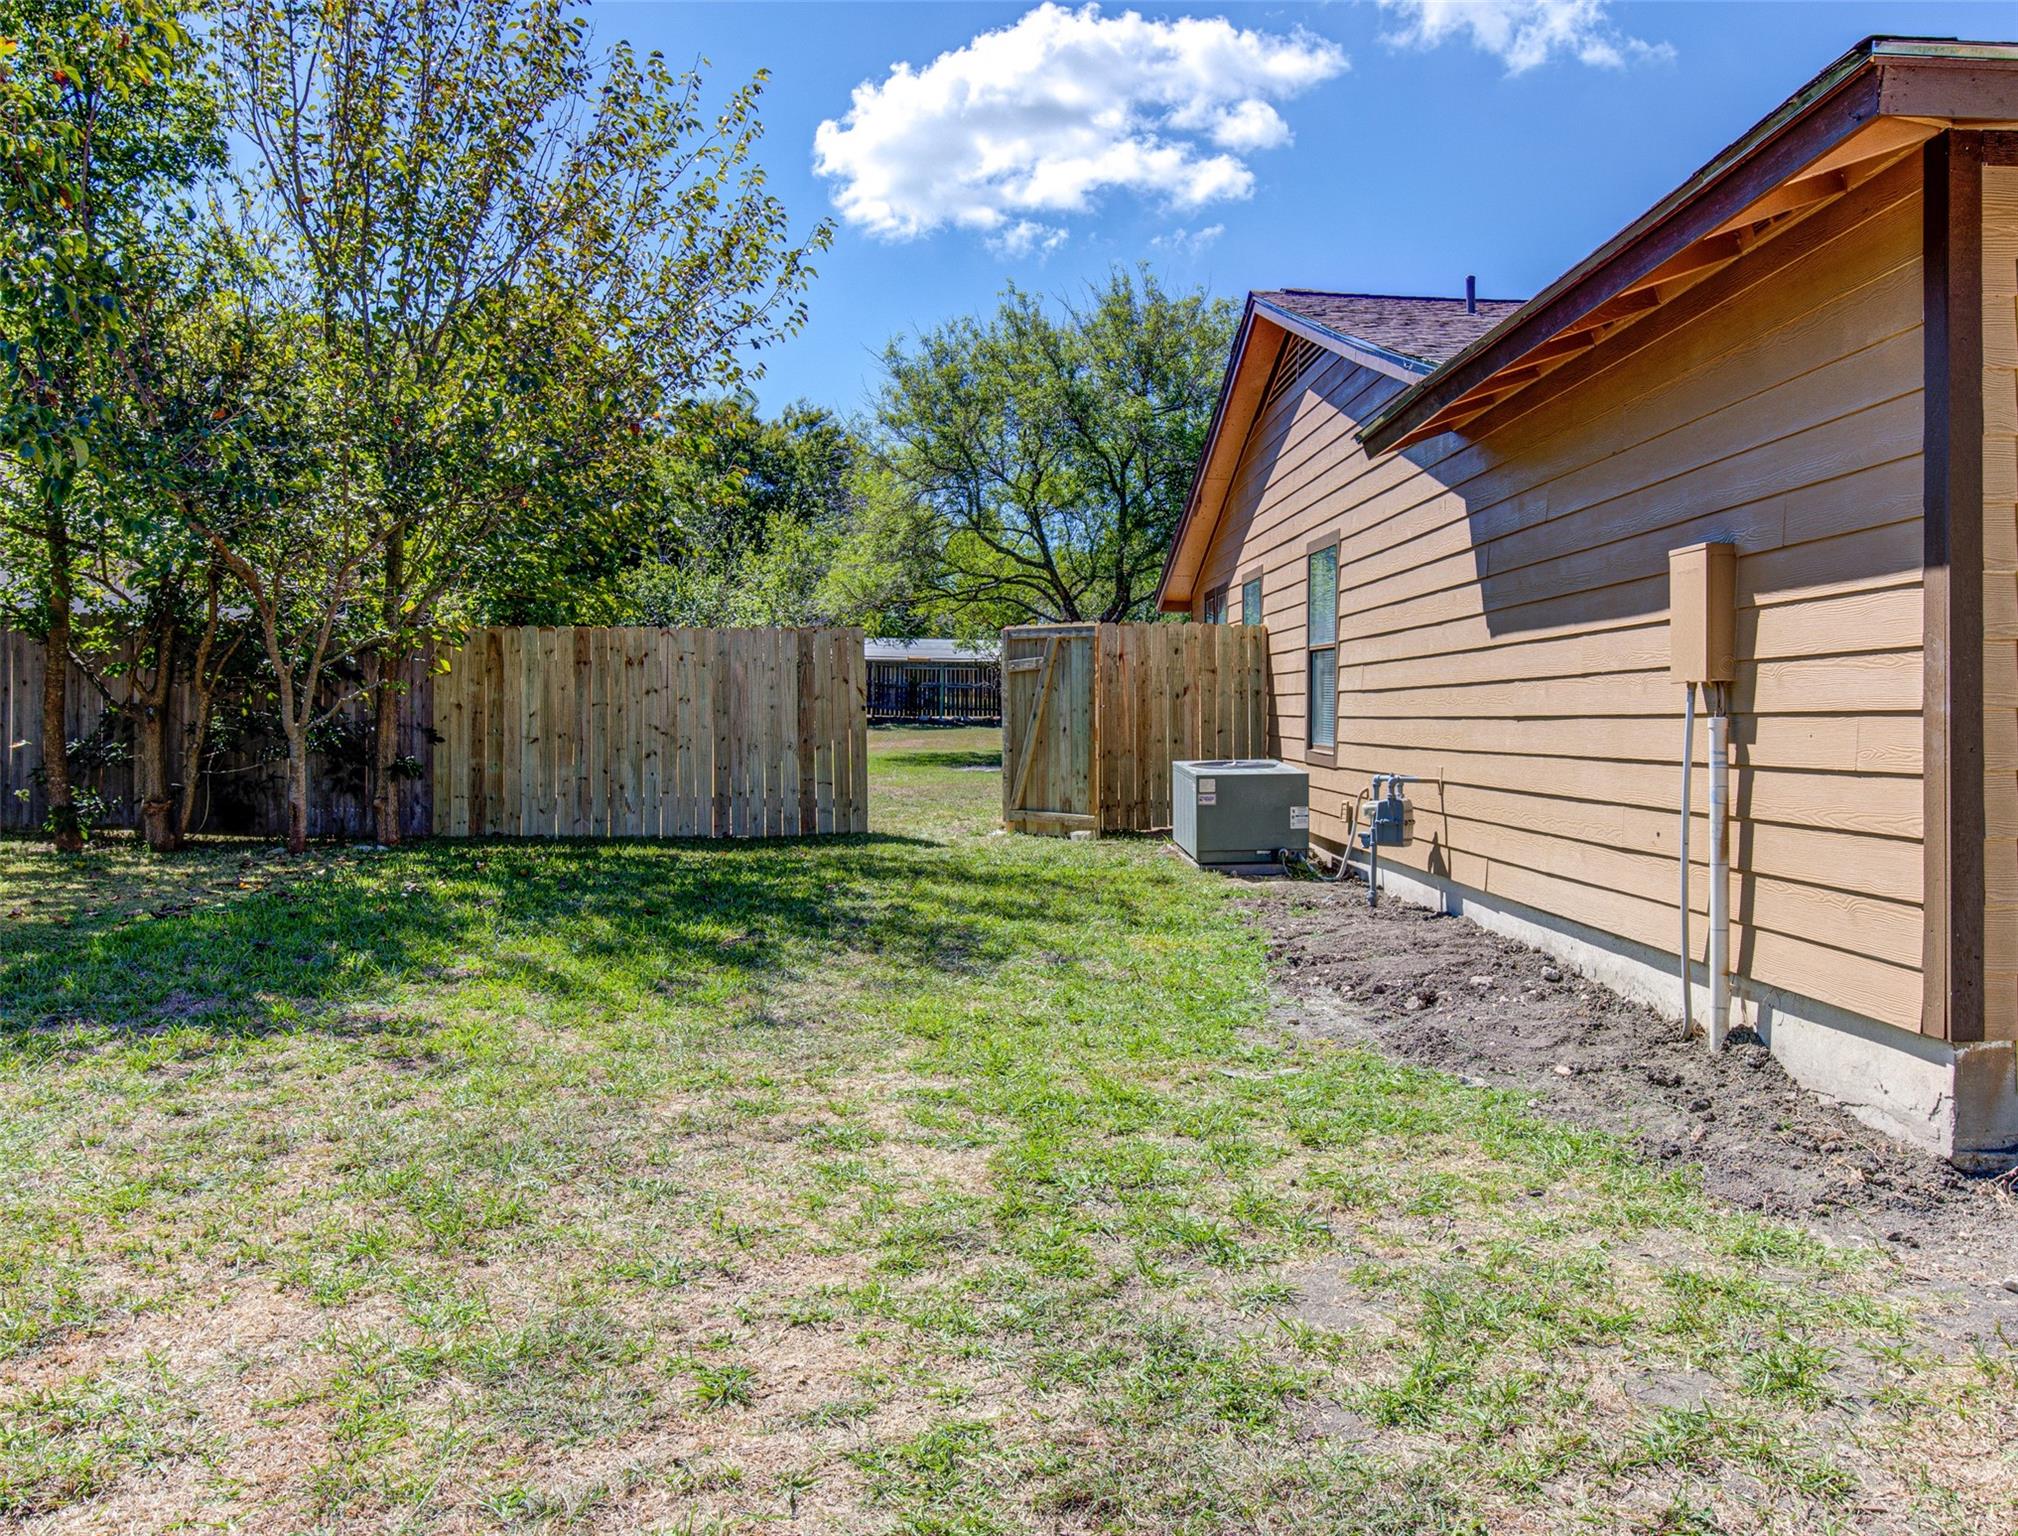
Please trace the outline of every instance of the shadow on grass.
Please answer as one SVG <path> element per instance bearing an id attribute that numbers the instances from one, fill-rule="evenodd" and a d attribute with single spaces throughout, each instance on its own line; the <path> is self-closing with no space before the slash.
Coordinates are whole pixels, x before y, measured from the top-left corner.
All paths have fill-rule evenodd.
<path id="1" fill-rule="evenodd" d="M 928 750 L 884 753 L 880 761 L 884 767 L 965 769 L 974 768 L 1000 768 L 1002 760 L 1001 750 L 997 748 L 972 750 Z"/>
<path id="2" fill-rule="evenodd" d="M 970 720 L 921 720 L 917 721 L 887 720 L 870 721 L 868 728 L 872 744 L 880 737 L 914 734 L 952 733 L 975 730 L 999 728 L 999 718 L 984 717 Z"/>
<path id="3" fill-rule="evenodd" d="M 813 842 L 721 843 L 423 843 L 339 865 L 295 882 L 160 916 L 93 923 L 16 922 L 0 965 L 0 1035 L 21 1043 L 76 1024 L 144 1034 L 184 1025 L 236 1034 L 311 1027 L 344 1033 L 412 1026 L 372 1008 L 405 981 L 504 987 L 482 1006 L 512 1009 L 515 992 L 617 1015 L 704 985 L 712 996 L 770 987 L 854 956 L 912 973 L 976 974 L 1031 946 L 1068 947 L 1091 893 L 1087 870 L 1010 860 L 951 856 L 937 843 L 875 835 Z"/>

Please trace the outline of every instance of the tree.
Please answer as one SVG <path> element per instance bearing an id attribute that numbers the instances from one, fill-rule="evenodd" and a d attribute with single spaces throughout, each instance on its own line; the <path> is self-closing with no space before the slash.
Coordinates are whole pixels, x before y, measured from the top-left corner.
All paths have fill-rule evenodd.
<path id="1" fill-rule="evenodd" d="M 133 727 L 135 776 L 143 836 L 151 851 L 169 852 L 179 845 L 174 818 L 174 775 L 168 738 L 168 716 L 191 623 L 190 575 L 202 569 L 201 551 L 192 547 L 133 547 L 121 539 L 97 545 L 82 564 L 83 586 L 90 595 L 74 622 L 73 658 L 105 700 L 108 717 L 125 717 Z"/>
<path id="2" fill-rule="evenodd" d="M 587 498 L 567 492 L 571 476 L 599 485 L 665 402 L 740 379 L 739 347 L 764 347 L 802 324 L 810 254 L 827 243 L 827 225 L 796 244 L 754 158 L 762 75 L 709 115 L 699 76 L 620 45 L 594 60 L 582 21 L 560 0 L 247 0 L 222 23 L 237 126 L 257 161 L 250 185 L 257 221 L 285 239 L 326 353 L 340 474 L 376 533 L 375 821 L 380 842 L 398 841 L 398 678 L 417 647 L 456 619 L 472 573 L 506 545 L 522 571 L 525 550 L 580 525 Z"/>
<path id="3" fill-rule="evenodd" d="M 872 463 L 861 466 L 850 480 L 853 493 L 849 522 L 831 548 L 828 565 L 822 574 L 817 602 L 835 622 L 858 624 L 876 636 L 910 639 L 932 634 L 949 634 L 962 639 L 991 639 L 998 625 L 985 610 L 942 607 L 935 593 L 944 545 L 931 508 L 910 494 L 905 485 L 886 469 Z"/>
<path id="4" fill-rule="evenodd" d="M 332 375 L 319 350 L 319 334 L 281 292 L 254 285 L 217 313 L 216 322 L 240 392 L 229 474 L 184 489 L 181 514 L 243 595 L 269 670 L 273 709 L 286 744 L 287 848 L 297 854 L 306 848 L 309 807 L 308 759 L 316 736 L 360 690 L 360 685 L 330 687 L 345 662 L 384 642 L 368 585 L 384 546 L 385 528 L 365 494 L 334 472 L 327 423 L 339 414 L 329 395 Z M 215 629 L 207 621 L 204 633 L 215 644 Z M 247 279 L 256 283 L 260 271 L 249 266 Z"/>
<path id="5" fill-rule="evenodd" d="M 212 227 L 191 241 L 166 241 L 145 259 L 163 266 L 154 280 L 137 285 L 119 355 L 122 371 L 106 452 L 98 459 L 103 496 L 121 510 L 90 574 L 97 588 L 112 598 L 97 642 L 79 658 L 112 704 L 132 722 L 143 836 L 157 853 L 181 847 L 186 838 L 218 693 L 249 635 L 226 611 L 225 589 L 232 570 L 220 531 L 252 529 L 243 511 L 273 499 L 263 472 L 284 443 L 310 421 L 298 396 L 283 392 L 292 374 L 277 355 L 286 323 L 268 328 L 253 303 L 261 272 L 257 262 Z M 178 795 L 168 732 L 168 702 L 185 685 L 195 706 Z M 122 675 L 127 685 L 120 693 L 106 686 L 109 675 Z"/>
<path id="6" fill-rule="evenodd" d="M 73 852 L 83 844 L 67 763 L 67 683 L 77 576 L 79 494 L 85 474 L 102 450 L 122 383 L 119 357 L 137 284 L 159 268 L 143 259 L 178 206 L 176 195 L 221 156 L 209 86 L 176 5 L 149 0 L 0 0 L 0 360 L 8 385 L 0 406 L 0 514 L 11 537 L 29 551 L 39 589 L 35 627 L 45 645 L 42 766 L 56 847 Z"/>
<path id="7" fill-rule="evenodd" d="M 1051 307 L 1011 285 L 991 318 L 957 320 L 885 354 L 886 382 L 876 411 L 881 462 L 931 526 L 939 550 L 922 604 L 968 629 L 1011 622 L 1112 621 L 1144 616 L 1209 425 L 1234 317 L 1232 306 L 1197 292 L 1172 296 L 1149 274 L 1116 269 L 1081 302 Z"/>
<path id="8" fill-rule="evenodd" d="M 652 504 L 644 530 L 646 557 L 624 580 L 625 613 L 635 623 L 714 626 L 803 625 L 828 619 L 821 582 L 853 513 L 860 444 L 831 412 L 800 402 L 770 421 L 760 416 L 747 396 L 734 396 L 692 405 L 674 415 L 674 428 L 654 442 Z"/>

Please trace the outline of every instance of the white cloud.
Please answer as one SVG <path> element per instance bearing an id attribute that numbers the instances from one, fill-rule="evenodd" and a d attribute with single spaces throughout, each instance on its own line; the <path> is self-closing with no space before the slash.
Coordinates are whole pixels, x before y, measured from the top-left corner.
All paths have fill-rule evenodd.
<path id="1" fill-rule="evenodd" d="M 1621 33 L 1610 19 L 1606 0 L 1379 0 L 1383 9 L 1399 14 L 1403 25 L 1388 40 L 1405 46 L 1434 47 L 1454 37 L 1467 36 L 1475 46 L 1504 60 L 1510 73 L 1518 74 L 1563 55 L 1588 65 L 1612 68 L 1643 60 L 1673 58 L 1673 48 L 1665 42 L 1652 43 Z"/>
<path id="2" fill-rule="evenodd" d="M 1010 224 L 997 226 L 988 239 L 988 245 L 1000 254 L 1013 258 L 1019 258 L 1030 254 L 1047 255 L 1066 240 L 1068 233 L 1064 228 L 1026 219 L 1019 219 Z"/>
<path id="3" fill-rule="evenodd" d="M 1131 10 L 1107 17 L 1095 3 L 1073 10 L 1047 1 L 1008 27 L 983 33 L 920 69 L 898 62 L 883 81 L 858 85 L 846 116 L 821 123 L 815 135 L 815 170 L 835 182 L 834 202 L 846 221 L 883 238 L 909 239 L 946 226 L 975 230 L 1006 255 L 1049 251 L 1067 236 L 1066 218 L 1093 208 L 1105 193 L 1130 193 L 1185 210 L 1250 195 L 1254 179 L 1244 156 L 1290 142 L 1289 127 L 1274 105 L 1346 70 L 1348 60 L 1336 45 L 1301 29 L 1278 35 L 1238 27 L 1224 17 L 1150 20 Z"/>
<path id="4" fill-rule="evenodd" d="M 1210 132 L 1214 143 L 1225 149 L 1243 151 L 1273 148 L 1288 142 L 1291 137 L 1287 124 L 1271 105 L 1257 99 L 1248 99 L 1218 113 Z"/>
<path id="5" fill-rule="evenodd" d="M 1150 238 L 1151 248 L 1188 256 L 1198 254 L 1218 239 L 1224 233 L 1225 225 L 1218 223 L 1200 228 L 1177 228 Z"/>

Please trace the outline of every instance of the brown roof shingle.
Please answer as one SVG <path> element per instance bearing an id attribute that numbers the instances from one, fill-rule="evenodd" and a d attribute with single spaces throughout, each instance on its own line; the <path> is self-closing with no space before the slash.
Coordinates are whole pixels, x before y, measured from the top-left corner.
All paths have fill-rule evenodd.
<path id="1" fill-rule="evenodd" d="M 1465 299 L 1344 293 L 1304 289 L 1257 291 L 1253 297 L 1341 337 L 1358 340 L 1414 359 L 1428 367 L 1450 359 L 1521 306 L 1526 301 L 1478 299 L 1476 313 L 1467 311 Z"/>

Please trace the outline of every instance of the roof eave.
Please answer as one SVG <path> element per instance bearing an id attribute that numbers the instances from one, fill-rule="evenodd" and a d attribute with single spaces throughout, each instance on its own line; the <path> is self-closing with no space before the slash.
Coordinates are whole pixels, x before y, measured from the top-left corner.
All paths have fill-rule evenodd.
<path id="1" fill-rule="evenodd" d="M 1722 193 L 1791 174 L 1879 116 L 1928 109 L 1927 91 L 1912 92 L 1913 80 L 1887 80 L 1887 71 L 1920 73 L 1976 64 L 2018 65 L 2018 45 L 1872 37 L 1851 49 L 1639 218 L 1478 339 L 1375 411 L 1355 434 L 1371 453 L 1391 448 L 1446 407 L 1644 275 L 1696 235 L 1695 223 L 1713 228 L 1724 214 Z"/>
<path id="2" fill-rule="evenodd" d="M 1251 303 L 1284 328 L 1347 358 L 1411 384 L 1434 372 L 1436 365 L 1426 360 L 1329 327 L 1257 295 L 1250 295 Z"/>

